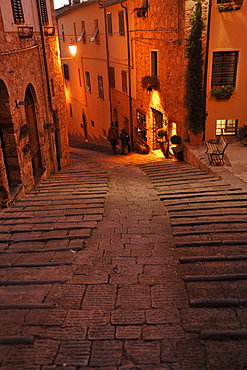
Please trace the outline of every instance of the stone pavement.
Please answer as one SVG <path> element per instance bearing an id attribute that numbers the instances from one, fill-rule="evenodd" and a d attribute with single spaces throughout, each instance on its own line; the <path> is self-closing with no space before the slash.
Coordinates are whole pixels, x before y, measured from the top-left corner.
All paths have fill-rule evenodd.
<path id="1" fill-rule="evenodd" d="M 205 153 L 206 149 L 206 145 L 204 144 L 195 147 L 189 146 L 188 147 L 189 152 L 192 154 L 190 158 L 189 163 L 209 172 L 219 176 L 233 185 L 237 185 L 242 187 L 243 189 L 247 189 L 247 147 L 237 140 L 236 142 L 230 143 L 226 149 L 225 154 L 225 165 L 221 166 L 216 166 L 210 165 L 207 157 Z"/>
<path id="2" fill-rule="evenodd" d="M 7 310 L 0 306 L 5 315 L 2 316 L 0 339 L 0 366 L 2 370 L 47 370 L 58 369 L 77 370 L 82 369 L 129 370 L 194 370 L 226 370 L 225 364 L 221 367 L 220 358 L 210 366 L 206 343 L 198 339 L 198 332 L 186 328 L 186 312 L 189 307 L 188 296 L 184 284 L 177 274 L 176 266 L 177 262 L 172 253 L 174 245 L 169 215 L 167 209 L 157 196 L 157 192 L 147 176 L 137 165 L 143 163 L 164 161 L 152 153 L 148 155 L 131 154 L 127 156 L 114 156 L 107 152 L 98 152 L 72 147 L 72 165 L 79 171 L 81 163 L 89 161 L 93 168 L 108 173 L 108 191 L 105 198 L 103 219 L 87 240 L 85 248 L 75 248 L 81 241 L 80 237 L 66 252 L 71 264 L 61 270 L 56 270 L 56 281 L 52 284 L 54 270 L 50 270 L 47 283 L 49 288 L 44 289 L 44 285 L 36 286 L 36 290 L 43 289 L 44 293 L 39 307 Z M 48 247 L 62 246 L 61 242 L 54 239 Z M 243 357 L 243 342 L 238 345 L 239 357 Z M 217 348 L 210 346 L 210 350 L 217 356 Z M 4 327 L 5 321 L 10 332 L 9 337 Z M 56 258 L 56 262 L 62 259 L 60 253 Z M 239 369 L 238 364 L 228 369 Z M 63 179 L 69 183 L 69 175 Z M 26 291 L 19 287 L 20 294 Z M 185 309 L 183 319 L 180 312 Z M 10 337 L 15 334 L 16 342 Z M 227 355 L 229 350 L 226 344 L 225 349 Z M 1 302 L 7 297 L 2 295 Z M 8 250 L 6 246 L 1 251 Z M 42 303 L 48 306 L 42 308 Z"/>

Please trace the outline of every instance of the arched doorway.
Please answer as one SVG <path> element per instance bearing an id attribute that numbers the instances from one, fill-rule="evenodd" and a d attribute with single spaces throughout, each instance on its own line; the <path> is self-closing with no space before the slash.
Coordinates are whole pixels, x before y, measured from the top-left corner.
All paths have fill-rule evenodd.
<path id="1" fill-rule="evenodd" d="M 29 144 L 31 145 L 32 151 L 32 164 L 34 177 L 35 179 L 41 174 L 42 170 L 42 161 L 40 149 L 38 130 L 37 125 L 34 96 L 35 96 L 33 89 L 31 85 L 28 85 L 25 95 L 25 107 L 26 121 L 28 125 L 30 130 L 29 133 Z"/>
<path id="2" fill-rule="evenodd" d="M 21 185 L 21 179 L 19 161 L 17 151 L 17 145 L 15 137 L 13 124 L 11 114 L 9 103 L 9 95 L 5 83 L 0 79 L 0 152 L 1 150 L 0 156 L 1 160 L 0 167 L 1 165 L 0 180 L 0 197 L 1 202 L 3 202 L 17 191 Z"/>

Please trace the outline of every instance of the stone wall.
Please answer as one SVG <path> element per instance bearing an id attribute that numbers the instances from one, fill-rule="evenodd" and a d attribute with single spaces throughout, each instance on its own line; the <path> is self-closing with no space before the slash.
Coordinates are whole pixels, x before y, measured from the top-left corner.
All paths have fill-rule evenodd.
<path id="1" fill-rule="evenodd" d="M 59 58 L 57 36 L 44 36 L 46 61 L 44 57 L 40 32 L 35 31 L 32 38 L 19 39 L 17 32 L 5 32 L 0 12 L 0 117 L 1 136 L 2 134 L 0 157 L 0 200 L 7 205 L 13 198 L 12 190 L 22 187 L 22 194 L 28 192 L 39 182 L 69 162 L 69 153 L 67 129 L 67 121 L 61 64 Z M 39 143 L 41 168 L 39 175 L 34 174 L 34 168 L 33 159 L 36 154 L 30 143 L 31 130 L 37 130 L 37 142 Z M 27 90 L 31 91 L 34 102 L 34 111 L 32 119 L 35 127 L 28 126 L 27 114 L 27 105 L 23 103 L 27 97 Z M 51 91 L 51 99 L 49 99 L 49 91 Z M 45 62 L 47 62 L 47 75 Z M 30 3 L 30 7 L 34 5 Z"/>

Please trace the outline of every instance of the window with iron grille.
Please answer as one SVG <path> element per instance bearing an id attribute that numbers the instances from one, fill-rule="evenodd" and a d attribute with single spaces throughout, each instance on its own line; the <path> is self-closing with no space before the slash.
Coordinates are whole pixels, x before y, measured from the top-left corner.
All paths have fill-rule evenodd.
<path id="1" fill-rule="evenodd" d="M 64 78 L 69 81 L 69 68 L 67 64 L 63 64 L 63 66 Z"/>
<path id="2" fill-rule="evenodd" d="M 12 6 L 13 15 L 15 24 L 20 24 L 24 23 L 24 12 L 23 14 L 22 4 L 21 0 L 11 0 Z"/>
<path id="3" fill-rule="evenodd" d="M 99 98 L 104 99 L 104 95 L 103 84 L 103 78 L 102 76 L 98 76 L 98 94 Z"/>
<path id="4" fill-rule="evenodd" d="M 225 135 L 236 135 L 237 133 L 238 120 L 236 119 L 225 119 L 221 120 L 216 120 L 216 136 L 218 136 L 222 134 Z"/>
<path id="5" fill-rule="evenodd" d="M 119 28 L 119 34 L 120 36 L 124 36 L 125 34 L 124 16 L 124 11 L 122 10 L 118 12 Z"/>
<path id="6" fill-rule="evenodd" d="M 86 91 L 91 93 L 91 85 L 90 76 L 90 72 L 86 71 L 85 74 L 86 90 Z"/>
<path id="7" fill-rule="evenodd" d="M 113 34 L 112 25 L 112 14 L 111 12 L 107 12 L 107 29 L 108 35 L 112 35 Z"/>
<path id="8" fill-rule="evenodd" d="M 48 25 L 49 23 L 47 8 L 46 0 L 40 0 L 40 4 L 41 12 L 42 21 L 43 25 Z"/>
<path id="9" fill-rule="evenodd" d="M 109 85 L 111 88 L 115 88 L 115 72 L 114 67 L 109 67 Z"/>
<path id="10" fill-rule="evenodd" d="M 121 71 L 122 79 L 122 91 L 126 93 L 127 93 L 127 72 L 123 70 Z"/>
<path id="11" fill-rule="evenodd" d="M 231 85 L 235 87 L 236 81 L 237 66 L 238 58 L 238 51 L 226 51 L 222 52 L 214 52 L 213 55 L 212 76 L 211 87 L 218 86 Z"/>

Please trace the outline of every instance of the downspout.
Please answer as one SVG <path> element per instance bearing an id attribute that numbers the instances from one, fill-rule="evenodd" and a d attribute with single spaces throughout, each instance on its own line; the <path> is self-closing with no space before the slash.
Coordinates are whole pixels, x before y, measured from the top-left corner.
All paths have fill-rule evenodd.
<path id="1" fill-rule="evenodd" d="M 46 55 L 45 44 L 43 30 L 43 25 L 42 21 L 40 5 L 39 0 L 36 0 L 36 2 L 38 13 L 39 28 L 40 28 L 41 41 L 43 53 L 44 64 L 46 81 L 48 96 L 49 108 L 53 118 L 53 124 L 56 129 L 55 132 L 55 142 L 56 148 L 57 162 L 58 170 L 61 170 L 61 165 L 59 153 L 60 153 L 59 141 L 59 137 L 57 127 L 57 122 L 56 113 L 53 108 L 52 103 L 52 98 L 50 84 L 48 68 L 47 60 Z M 52 151 L 52 141 L 50 145 Z M 54 166 L 55 168 L 55 163 Z"/>
<path id="2" fill-rule="evenodd" d="M 111 89 L 109 83 L 109 51 L 108 38 L 107 29 L 106 12 L 106 8 L 104 8 L 104 14 L 105 32 L 105 37 L 106 47 L 107 65 L 108 83 L 108 94 L 109 98 L 110 112 L 110 121 L 112 121 L 112 104 Z M 98 4 L 101 6 L 104 4 L 99 0 L 98 0 Z"/>
<path id="3" fill-rule="evenodd" d="M 110 113 L 110 121 L 112 121 L 112 104 L 111 89 L 109 81 L 110 81 L 109 76 L 109 51 L 108 38 L 107 29 L 106 12 L 106 8 L 104 8 L 104 13 L 105 31 L 105 38 L 106 46 L 107 64 L 108 82 L 108 93 L 109 97 Z M 100 5 L 100 2 L 99 3 Z"/>
<path id="4" fill-rule="evenodd" d="M 205 136 L 206 121 L 207 117 L 206 108 L 207 98 L 206 94 L 207 88 L 208 68 L 209 50 L 210 31 L 211 21 L 211 14 L 212 0 L 209 0 L 208 9 L 208 19 L 207 24 L 206 41 L 205 56 L 204 75 L 204 92 L 205 106 L 205 110 L 204 129 L 204 134 Z"/>
<path id="5" fill-rule="evenodd" d="M 128 74 L 129 94 L 129 104 L 130 124 L 130 133 L 131 145 L 133 151 L 134 145 L 134 137 L 133 118 L 133 113 L 132 98 L 132 94 L 131 75 L 131 60 L 130 43 L 129 28 L 128 11 L 127 7 L 123 5 L 122 1 L 121 3 L 121 7 L 125 9 L 126 26 L 127 38 L 127 43 L 128 63 Z"/>

